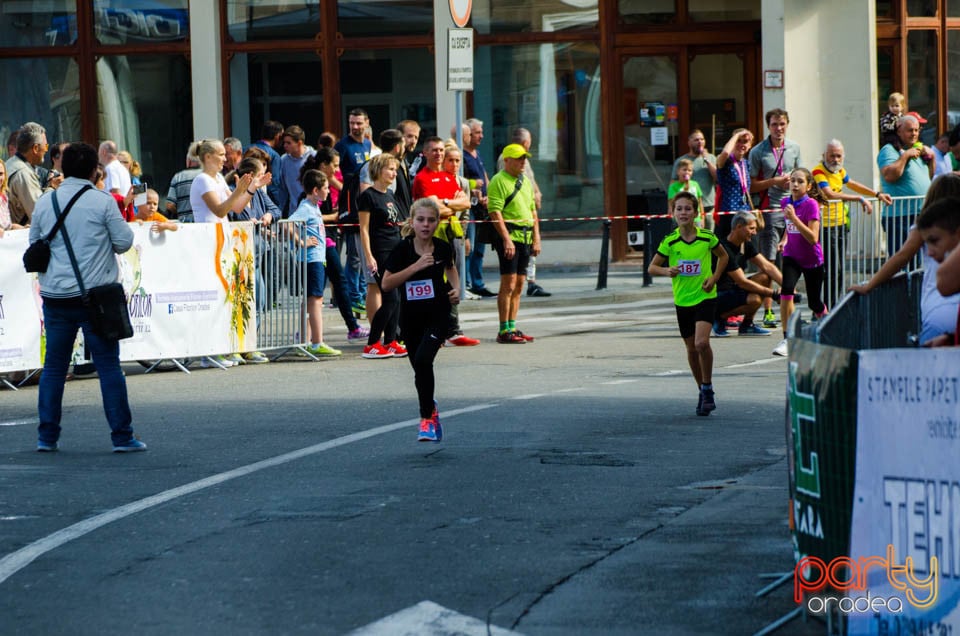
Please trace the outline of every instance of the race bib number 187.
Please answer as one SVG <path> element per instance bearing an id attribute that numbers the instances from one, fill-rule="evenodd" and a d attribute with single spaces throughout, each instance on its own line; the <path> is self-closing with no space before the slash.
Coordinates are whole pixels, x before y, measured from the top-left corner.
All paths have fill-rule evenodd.
<path id="1" fill-rule="evenodd" d="M 422 300 L 434 298 L 434 290 L 432 280 L 407 281 L 405 285 L 406 296 L 408 301 Z"/>
<path id="2" fill-rule="evenodd" d="M 681 276 L 699 276 L 701 272 L 701 261 L 697 260 L 680 260 L 677 265 Z"/>

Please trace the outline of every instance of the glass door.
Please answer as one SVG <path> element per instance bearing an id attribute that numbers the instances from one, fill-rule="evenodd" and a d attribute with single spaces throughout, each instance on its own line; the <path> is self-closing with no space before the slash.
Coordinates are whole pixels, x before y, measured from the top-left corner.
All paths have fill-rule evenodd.
<path id="1" fill-rule="evenodd" d="M 677 153 L 678 101 L 676 57 L 667 55 L 624 56 L 622 65 L 624 118 L 624 165 L 629 209 L 635 209 L 639 212 L 660 213 L 659 209 L 642 210 L 637 208 L 637 197 L 643 198 L 648 206 L 657 199 L 656 207 L 665 206 L 666 194 L 669 184 L 673 160 Z"/>

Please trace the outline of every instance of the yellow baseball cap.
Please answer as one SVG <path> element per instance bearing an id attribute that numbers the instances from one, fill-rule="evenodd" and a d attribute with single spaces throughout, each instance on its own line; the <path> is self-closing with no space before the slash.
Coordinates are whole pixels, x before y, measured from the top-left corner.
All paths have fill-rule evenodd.
<path id="1" fill-rule="evenodd" d="M 503 149 L 502 154 L 504 158 L 511 158 L 515 159 L 520 158 L 532 158 L 531 154 L 525 150 L 523 146 L 519 144 L 509 144 Z"/>

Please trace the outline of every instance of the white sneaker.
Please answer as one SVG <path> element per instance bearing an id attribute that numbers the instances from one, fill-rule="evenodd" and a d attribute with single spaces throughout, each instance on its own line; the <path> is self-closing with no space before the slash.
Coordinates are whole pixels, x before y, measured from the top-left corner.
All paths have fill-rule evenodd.
<path id="1" fill-rule="evenodd" d="M 773 355 L 785 357 L 788 356 L 788 342 L 786 338 L 785 338 L 773 349 L 772 353 Z"/>
<path id="2" fill-rule="evenodd" d="M 244 365 L 246 361 L 240 353 L 234 353 L 223 357 L 231 362 L 236 366 Z"/>
<path id="3" fill-rule="evenodd" d="M 219 368 L 217 362 L 225 368 L 233 367 L 235 363 L 223 356 L 206 356 L 201 359 L 200 364 L 201 368 Z"/>

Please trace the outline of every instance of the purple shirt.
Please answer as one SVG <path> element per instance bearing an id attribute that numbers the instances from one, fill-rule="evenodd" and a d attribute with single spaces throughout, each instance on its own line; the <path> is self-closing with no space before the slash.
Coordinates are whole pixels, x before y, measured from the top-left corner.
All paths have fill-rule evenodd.
<path id="1" fill-rule="evenodd" d="M 824 263 L 822 248 L 819 240 L 811 245 L 790 220 L 786 219 L 786 231 L 788 238 L 783 250 L 784 257 L 789 257 L 793 259 L 804 269 L 814 268 Z M 820 221 L 820 211 L 819 204 L 805 194 L 799 201 L 794 201 L 788 196 L 781 199 L 781 209 L 785 208 L 788 204 L 792 204 L 799 220 L 809 226 L 810 221 Z"/>

